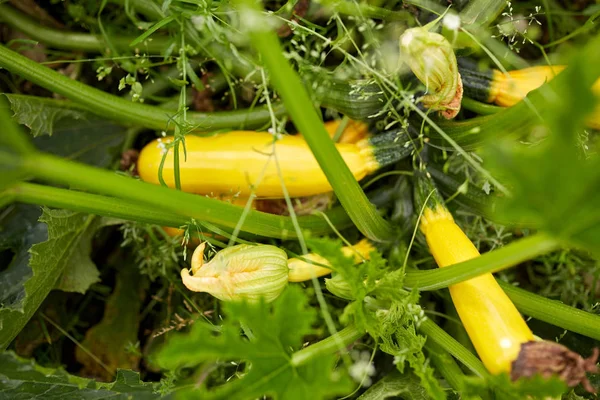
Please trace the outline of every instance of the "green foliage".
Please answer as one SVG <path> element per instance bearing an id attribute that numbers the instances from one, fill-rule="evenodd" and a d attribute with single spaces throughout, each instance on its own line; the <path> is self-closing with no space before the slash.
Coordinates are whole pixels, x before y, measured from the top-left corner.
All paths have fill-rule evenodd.
<path id="1" fill-rule="evenodd" d="M 464 378 L 465 387 L 461 394 L 469 398 L 469 396 L 479 396 L 485 400 L 489 399 L 500 400 L 521 400 L 526 398 L 534 400 L 542 400 L 550 398 L 559 398 L 566 390 L 566 386 L 564 382 L 557 377 L 547 380 L 538 376 L 530 379 L 520 379 L 514 383 L 507 374 L 501 374 L 496 376 L 489 375 L 485 379 L 477 378 Z"/>
<path id="2" fill-rule="evenodd" d="M 594 100 L 587 90 L 597 75 L 599 40 L 592 38 L 563 80 L 530 96 L 530 100 L 490 117 L 474 118 L 466 111 L 459 121 L 439 124 L 457 144 L 456 171 L 467 173 L 447 195 L 458 193 L 456 219 L 486 256 L 453 269 L 404 272 L 404 265 L 433 265 L 423 242 L 416 243 L 408 256 L 402 242 L 386 256 L 374 251 L 369 262 L 356 263 L 340 253 L 340 243 L 326 239 L 308 239 L 311 250 L 327 258 L 336 270 L 326 287 L 350 302 L 333 299 L 328 306 L 346 325 L 343 344 L 337 334 L 305 349 L 302 342 L 325 336 L 327 329 L 307 297 L 291 286 L 275 304 L 221 304 L 207 295 L 184 292 L 178 277 L 183 249 L 177 239 L 168 239 L 160 228 L 131 223 L 122 228 L 124 243 L 116 243 L 117 231 L 104 243 L 90 242 L 105 220 L 81 214 L 46 210 L 41 222 L 36 207 L 9 206 L 0 216 L 0 251 L 13 262 L 0 272 L 0 346 L 8 343 L 53 287 L 83 293 L 99 276 L 89 256 L 92 249 L 101 254 L 123 244 L 142 272 L 154 281 L 146 305 L 136 297 L 140 277 L 109 274 L 103 285 L 85 296 L 78 314 L 53 319 L 112 368 L 132 350 L 145 356 L 164 340 L 167 344 L 157 358 L 168 369 L 156 385 L 144 384 L 132 371 L 119 371 L 115 383 L 103 384 L 42 368 L 8 354 L 0 355 L 0 398 L 155 398 L 154 392 L 193 398 L 334 398 L 353 390 L 345 368 L 364 363 L 384 377 L 360 398 L 445 399 L 446 395 L 423 353 L 425 334 L 477 375 L 486 376 L 483 365 L 445 331 L 423 316 L 425 306 L 434 313 L 446 312 L 438 292 L 427 292 L 421 300 L 416 289 L 437 290 L 461 279 L 526 262 L 559 247 L 553 238 L 542 234 L 507 244 L 530 231 L 508 228 L 489 222 L 490 186 L 503 182 L 515 195 L 496 222 L 516 221 L 529 228 L 540 228 L 568 245 L 598 252 L 598 180 L 597 135 L 578 131 Z M 448 1 L 321 2 L 302 10 L 303 2 L 266 2 L 267 13 L 236 8 L 236 3 L 189 0 L 52 1 L 36 8 L 33 1 L 21 2 L 32 18 L 8 4 L 0 4 L 2 23 L 34 40 L 17 39 L 20 49 L 0 46 L 1 86 L 17 93 L 52 93 L 74 101 L 8 94 L 16 121 L 30 128 L 37 149 L 104 168 L 114 166 L 116 152 L 145 143 L 143 128 L 174 130 L 178 140 L 191 129 L 270 127 L 281 131 L 289 121 L 280 99 L 311 145 L 346 209 L 362 231 L 380 239 L 390 236 L 389 224 L 402 233 L 410 232 L 415 214 L 411 200 L 388 216 L 383 207 L 373 211 L 351 176 L 346 175 L 313 107 L 320 102 L 331 115 L 361 116 L 379 128 L 415 128 L 413 146 L 449 145 L 434 134 L 422 136 L 436 121 L 409 121 L 408 114 L 418 112 L 414 96 L 420 96 L 404 71 L 397 69 L 396 39 L 407 27 L 420 26 L 445 11 Z M 298 219 L 239 211 L 199 197 L 119 179 L 112 171 L 104 174 L 56 158 L 36 169 L 37 160 L 30 156 L 29 139 L 0 117 L 0 188 L 29 177 L 113 197 L 77 197 L 81 192 L 22 183 L 0 198 L 2 206 L 20 197 L 15 192 L 29 188 L 30 203 L 62 195 L 60 206 L 104 215 L 111 206 L 133 222 L 164 221 L 147 215 L 169 215 L 182 226 L 193 216 L 198 221 L 284 239 L 296 237 L 298 225 L 316 235 L 332 233 L 321 215 Z M 588 40 L 597 28 L 598 7 L 543 0 L 544 43 L 533 43 L 536 25 L 509 37 L 504 32 L 521 21 L 537 23 L 540 13 L 535 4 L 488 0 L 455 0 L 450 13 L 463 8 L 461 32 L 444 27 L 448 40 L 467 44 L 483 64 L 494 58 L 506 66 L 560 61 L 572 43 L 547 56 L 545 52 L 568 40 Z M 529 275 L 514 273 L 523 288 L 526 280 L 542 293 L 595 312 L 594 295 L 598 266 L 578 251 L 562 250 L 527 263 Z M 598 338 L 598 317 L 509 286 L 506 290 L 525 314 Z M 509 399 L 559 394 L 564 388 L 555 381 L 512 383 L 503 376 L 469 380 L 462 398 Z M 497 160 L 499 176 L 491 176 L 468 151 L 501 134 L 530 134 L 538 122 L 536 110 L 545 121 L 549 138 L 527 148 L 511 140 L 484 161 Z M 215 112 L 193 112 L 191 90 L 199 91 L 219 68 L 231 89 L 225 93 L 196 93 L 220 104 Z M 333 354 L 368 331 L 374 360 L 359 359 L 355 365 L 337 365 Z M 71 343 L 42 331 L 36 358 L 65 364 Z M 376 180 L 378 188 L 390 189 L 388 174 L 409 173 L 410 161 Z M 340 207 L 329 218 L 338 230 L 352 226 Z M 268 27 L 272 21 L 291 31 L 278 41 Z M 168 331 L 188 326 L 198 314 L 202 316 L 187 334 L 163 335 Z M 441 366 L 437 371 L 455 388 L 462 373 L 456 365 L 454 381 Z M 35 39 L 46 65 L 27 56 Z M 63 303 L 79 303 L 80 293 L 58 293 Z M 428 146 L 433 158 L 447 160 L 447 153 Z M 581 340 L 574 350 L 585 352 L 595 343 Z M 505 14 L 487 31 L 483 29 L 509 4 Z M 379 368 L 390 360 L 392 354 L 397 372 Z M 132 90 L 130 95 L 119 98 L 118 84 Z M 136 125 L 127 132 L 112 119 Z M 145 362 L 144 371 L 160 373 Z M 391 190 L 410 193 L 405 185 Z M 87 364 L 80 374 L 93 373 Z M 16 73 L 29 82 L 11 78 Z M 527 61 L 515 53 L 521 48 Z M 357 230 L 341 231 L 351 237 Z M 256 53 L 247 46 L 250 37 Z M 417 153 L 412 166 L 421 163 Z"/>
<path id="3" fill-rule="evenodd" d="M 399 398 L 405 400 L 425 400 L 429 399 L 427 392 L 421 385 L 418 377 L 411 373 L 402 374 L 397 371 L 393 371 L 381 379 L 360 396 L 357 400 L 382 400 L 390 398 Z"/>
<path id="4" fill-rule="evenodd" d="M 334 369 L 335 357 L 328 354 L 320 355 L 301 365 L 294 365 L 290 357 L 293 351 L 302 346 L 304 336 L 311 333 L 316 311 L 308 306 L 306 297 L 298 287 L 288 287 L 278 299 L 271 304 L 225 303 L 224 308 L 226 319 L 216 335 L 214 327 L 197 321 L 188 334 L 175 334 L 156 357 L 158 364 L 167 369 L 176 369 L 195 366 L 205 361 L 230 360 L 242 360 L 250 365 L 241 379 L 236 379 L 212 390 L 203 388 L 199 391 L 191 389 L 184 389 L 177 391 L 187 398 L 242 399 L 255 399 L 265 394 L 276 399 L 322 399 L 332 395 L 346 393 L 349 389 L 349 379 L 343 371 Z M 240 335 L 240 324 L 246 335 Z"/>
<path id="5" fill-rule="evenodd" d="M 69 125 L 64 124 L 66 118 L 67 124 L 75 120 L 80 120 L 89 117 L 88 113 L 68 102 L 32 96 L 9 94 L 5 94 L 10 103 L 12 109 L 14 113 L 13 119 L 20 124 L 27 126 L 31 131 L 33 137 L 44 135 L 52 136 L 55 129 L 60 128 L 61 122 L 63 129 Z"/>
<path id="6" fill-rule="evenodd" d="M 127 349 L 137 342 L 140 319 L 140 310 L 145 294 L 145 288 L 147 281 L 143 280 L 134 265 L 120 265 L 117 274 L 115 288 L 107 300 L 102 320 L 87 331 L 82 346 L 77 348 L 75 354 L 77 359 L 84 367 L 80 373 L 85 376 L 101 377 L 105 380 L 110 380 L 118 369 L 137 369 L 141 354 L 135 349 Z M 103 361 L 101 365 L 86 352 L 82 350 L 84 348 Z"/>
<path id="7" fill-rule="evenodd" d="M 537 90 L 552 101 L 544 113 L 546 117 L 548 138 L 536 146 L 524 148 L 505 141 L 491 152 L 497 170 L 505 175 L 513 187 L 513 197 L 503 205 L 501 212 L 516 220 L 530 221 L 540 228 L 556 236 L 568 244 L 584 248 L 600 257 L 600 212 L 597 206 L 600 202 L 600 158 L 585 159 L 578 149 L 578 135 L 583 126 L 584 119 L 588 116 L 596 101 L 590 90 L 592 84 L 600 73 L 597 69 L 592 67 L 585 55 L 581 54 L 570 65 L 571 74 L 566 76 L 571 79 L 555 86 L 556 93 L 547 88 Z M 600 44 L 600 39 L 594 41 Z"/>
<path id="8" fill-rule="evenodd" d="M 159 395 L 154 393 L 154 384 L 141 382 L 138 373 L 127 370 L 119 370 L 113 383 L 99 383 L 95 381 L 71 375 L 60 369 L 50 369 L 36 365 L 33 361 L 20 358 L 11 352 L 2 352 L 0 356 L 0 398 L 11 399 L 39 399 L 88 400 L 106 398 L 118 400 L 134 399 L 147 400 L 159 398 Z"/>
<path id="9" fill-rule="evenodd" d="M 141 274 L 146 275 L 152 282 L 159 277 L 170 279 L 177 278 L 181 269 L 180 262 L 183 255 L 185 255 L 186 248 L 182 246 L 180 237 L 170 237 L 160 227 L 128 222 L 123 224 L 121 228 L 123 239 L 121 246 L 131 251 L 134 255 L 137 266 Z"/>
<path id="10" fill-rule="evenodd" d="M 12 276 L 18 276 L 10 301 L 3 304 L 0 310 L 0 348 L 4 349 L 25 325 L 51 290 L 58 284 L 69 290 L 85 291 L 90 284 L 98 280 L 98 272 L 89 259 L 89 243 L 100 225 L 94 223 L 95 217 L 69 211 L 44 209 L 39 221 L 46 226 L 32 225 L 29 231 L 23 234 L 36 237 L 35 231 L 41 229 L 47 240 L 34 244 L 29 248 L 25 247 L 31 243 L 25 243 L 13 250 L 19 251 L 8 269 Z M 31 254 L 30 258 L 25 256 L 26 252 Z M 61 275 L 67 270 L 67 275 Z"/>
<path id="11" fill-rule="evenodd" d="M 14 208 L 4 215 L 5 229 L 0 233 L 0 248 L 13 251 L 14 255 L 7 269 L 0 272 L 1 284 L 4 288 L 0 312 L 0 348 L 5 348 L 32 316 L 51 289 L 84 293 L 91 285 L 99 280 L 99 271 L 90 259 L 91 241 L 97 231 L 115 221 L 63 210 L 45 209 L 41 216 L 37 208 L 28 206 Z M 38 100 L 30 96 L 10 96 L 12 106 L 21 122 L 47 133 L 55 133 L 52 137 L 44 136 L 38 137 L 33 141 L 36 147 L 55 154 L 103 167 L 110 165 L 114 160 L 114 152 L 124 140 L 122 129 L 111 123 L 100 123 L 95 119 L 89 120 L 81 114 L 63 113 L 60 121 L 49 116 L 62 106 L 54 100 Z M 25 136 L 16 128 L 12 134 L 25 140 Z M 28 120 L 25 116 L 24 110 L 37 110 L 29 114 Z M 16 126 L 6 121 L 6 127 Z"/>
<path id="12" fill-rule="evenodd" d="M 346 323 L 353 322 L 360 328 L 366 330 L 379 344 L 381 350 L 394 356 L 394 362 L 400 372 L 404 372 L 405 364 L 409 364 L 414 374 L 420 378 L 422 386 L 432 399 L 445 399 L 445 395 L 426 360 L 423 350 L 425 339 L 416 332 L 421 321 L 425 318 L 424 312 L 418 304 L 418 291 L 409 292 L 402 289 L 404 274 L 402 270 L 391 270 L 385 258 L 377 251 L 370 253 L 370 260 L 354 265 L 354 261 L 342 255 L 340 242 L 329 239 L 307 239 L 307 244 L 312 251 L 326 258 L 345 282 L 354 301 L 347 306 L 342 317 Z"/>

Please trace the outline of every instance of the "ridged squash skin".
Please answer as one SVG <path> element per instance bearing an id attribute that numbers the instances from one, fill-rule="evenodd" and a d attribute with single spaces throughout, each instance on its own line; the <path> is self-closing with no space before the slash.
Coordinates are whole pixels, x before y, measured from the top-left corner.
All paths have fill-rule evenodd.
<path id="1" fill-rule="evenodd" d="M 510 372 L 512 363 L 519 355 L 522 344 L 534 340 L 533 334 L 514 305 L 496 281 L 492 275 L 488 273 L 451 286 L 449 288 L 452 299 L 461 320 L 479 356 L 486 367 L 493 374 Z M 439 267 L 445 267 L 481 256 L 471 241 L 454 221 L 447 209 L 439 206 L 434 209 L 426 208 L 422 218 L 420 227 L 426 238 L 430 251 Z"/>
<path id="2" fill-rule="evenodd" d="M 271 133 L 248 131 L 233 131 L 227 133 L 204 137 L 188 135 L 185 140 L 186 158 L 180 143 L 180 178 L 182 191 L 213 196 L 226 195 L 250 196 L 254 187 L 256 196 L 282 198 L 281 177 L 291 197 L 308 196 L 328 192 L 333 190 L 303 137 L 287 135 L 276 141 Z M 379 168 L 366 139 L 357 143 L 335 144 L 355 178 L 359 180 Z M 141 179 L 148 182 L 159 184 L 159 168 L 163 155 L 173 138 L 161 138 L 150 143 L 142 149 L 138 161 L 138 171 Z M 175 187 L 172 148 L 167 153 L 162 172 L 163 179 L 169 187 Z M 279 164 L 279 171 L 277 166 L 274 153 Z"/>

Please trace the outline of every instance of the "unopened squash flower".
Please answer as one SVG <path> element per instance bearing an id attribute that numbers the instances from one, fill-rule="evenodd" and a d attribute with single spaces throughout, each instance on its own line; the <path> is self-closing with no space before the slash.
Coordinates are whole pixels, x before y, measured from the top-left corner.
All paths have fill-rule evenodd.
<path id="1" fill-rule="evenodd" d="M 191 261 L 191 270 L 183 269 L 181 275 L 184 284 L 188 289 L 198 292 L 206 292 L 223 301 L 240 301 L 244 300 L 256 302 L 263 298 L 267 303 L 275 300 L 285 288 L 288 282 L 288 272 L 287 255 L 282 249 L 269 245 L 236 245 L 219 251 L 209 262 L 205 263 L 203 258 L 206 243 L 202 243 L 194 251 Z"/>
<path id="2" fill-rule="evenodd" d="M 451 44 L 444 36 L 430 31 L 431 26 L 407 29 L 399 38 L 401 53 L 403 57 L 402 61 L 406 62 L 418 79 L 426 86 L 427 94 L 420 99 L 427 108 L 440 111 L 441 115 L 448 119 L 452 119 L 458 114 L 461 105 L 463 90 L 462 81 L 458 69 L 456 57 Z"/>
<path id="3" fill-rule="evenodd" d="M 348 300 L 354 300 L 354 296 L 351 285 L 339 274 L 337 274 L 331 278 L 325 280 L 325 285 L 328 291 L 340 298 Z"/>

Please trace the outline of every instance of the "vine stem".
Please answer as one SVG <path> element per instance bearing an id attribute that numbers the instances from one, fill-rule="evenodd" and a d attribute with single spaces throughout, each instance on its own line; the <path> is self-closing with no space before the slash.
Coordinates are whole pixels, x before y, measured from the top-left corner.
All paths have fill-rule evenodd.
<path id="1" fill-rule="evenodd" d="M 159 130 L 172 130 L 176 127 L 172 122 L 172 112 L 159 107 L 135 103 L 117 96 L 112 95 L 72 79 L 8 49 L 0 44 L 0 67 L 1 67 L 51 91 L 67 98 L 84 106 L 92 113 L 124 123 L 133 124 Z M 213 130 L 231 128 L 245 128 L 260 127 L 270 120 L 271 114 L 269 109 L 262 107 L 252 110 L 223 111 L 211 113 L 191 112 L 187 113 L 187 124 L 195 130 Z M 277 104 L 273 111 L 278 117 L 285 113 L 285 108 Z"/>
<path id="2" fill-rule="evenodd" d="M 245 0 L 237 0 L 237 4 L 241 15 L 252 13 L 256 18 L 247 18 L 254 21 L 254 25 L 247 27 L 251 42 L 260 55 L 265 66 L 270 75 L 271 82 L 283 101 L 294 123 L 303 134 L 306 141 L 342 205 L 359 230 L 367 237 L 378 242 L 386 241 L 390 239 L 394 231 L 391 225 L 382 218 L 370 202 L 354 177 L 337 149 L 327 133 L 299 76 L 292 68 L 285 56 L 276 34 L 268 29 L 263 29 L 263 25 L 268 27 L 268 21 L 263 21 L 263 10 L 251 1 Z"/>
<path id="3" fill-rule="evenodd" d="M 425 347 L 427 349 L 430 360 L 431 359 L 436 371 L 442 375 L 447 382 L 454 390 L 459 391 L 462 389 L 465 375 L 452 356 L 447 352 L 437 343 L 432 340 L 427 340 Z"/>
<path id="4" fill-rule="evenodd" d="M 339 345 L 347 346 L 365 335 L 365 332 L 360 330 L 355 325 L 349 325 L 335 334 L 292 354 L 291 365 L 295 367 L 298 367 L 307 363 L 314 359 L 339 350 Z"/>
<path id="5" fill-rule="evenodd" d="M 511 243 L 504 247 L 484 254 L 479 257 L 444 268 L 422 271 L 410 271 L 406 273 L 405 284 L 406 288 L 416 288 L 421 291 L 438 290 L 483 274 L 501 271 L 559 248 L 559 241 L 543 233 L 538 233 L 528 237 Z"/>
<path id="6" fill-rule="evenodd" d="M 58 188 L 36 184 L 21 182 L 5 190 L 2 194 L 2 198 L 7 198 L 17 202 L 40 205 L 57 208 L 62 208 L 80 212 L 121 219 L 134 220 L 139 222 L 172 227 L 179 227 L 188 223 L 190 219 L 180 215 L 167 212 L 162 209 L 143 205 L 126 200 Z"/>
<path id="7" fill-rule="evenodd" d="M 143 211 L 151 208 L 162 210 L 167 215 L 184 217 L 187 222 L 191 218 L 228 228 L 234 228 L 243 212 L 243 208 L 218 200 L 161 187 L 50 155 L 34 153 L 23 157 L 23 167 L 26 173 L 37 178 L 55 183 L 83 189 L 114 197 L 113 201 L 127 200 L 132 207 L 141 206 L 141 210 L 126 209 L 127 203 L 123 203 L 120 216 L 135 220 L 146 218 L 140 215 Z M 94 201 L 84 205 L 79 204 L 85 194 L 62 189 L 61 196 L 48 195 L 49 189 L 42 193 L 38 187 L 35 193 L 31 193 L 32 186 L 28 186 L 29 193 L 26 197 L 29 203 L 50 204 L 65 208 L 102 214 L 111 213 L 110 207 L 115 204 L 105 198 L 94 197 Z M 262 236 L 277 238 L 295 238 L 296 234 L 290 218 L 256 211 L 249 211 L 242 231 Z M 303 229 L 311 230 L 316 234 L 324 234 L 332 231 L 326 221 L 318 216 L 306 216 L 298 218 Z M 348 226 L 349 221 L 341 209 L 331 215 L 338 223 Z M 171 220 L 170 225 L 181 220 Z M 156 210 L 151 216 L 156 218 Z M 162 218 L 161 222 L 169 222 Z"/>
<path id="8" fill-rule="evenodd" d="M 435 323 L 429 319 L 427 319 L 421 323 L 418 329 L 428 337 L 428 340 L 430 340 L 441 347 L 462 363 L 477 376 L 484 377 L 488 375 L 488 373 L 482 362 L 472 353 Z"/>
<path id="9" fill-rule="evenodd" d="M 96 36 L 91 34 L 71 32 L 50 28 L 40 24 L 30 17 L 7 4 L 0 4 L 0 19 L 9 26 L 26 34 L 31 38 L 55 48 L 69 50 L 100 52 L 106 51 L 109 47 L 101 36 Z M 152 54 L 161 54 L 168 46 L 170 41 L 168 37 L 163 37 L 156 35 L 150 40 L 144 41 L 141 45 L 136 48 Z M 119 49 L 130 51 L 136 50 L 129 45 L 136 38 L 119 35 L 115 35 L 110 37 L 111 44 Z"/>
<path id="10" fill-rule="evenodd" d="M 498 281 L 499 284 L 520 311 L 529 316 L 554 325 L 595 339 L 600 341 L 600 316 L 569 306 L 558 301 L 548 299 L 512 285 L 502 281 Z"/>

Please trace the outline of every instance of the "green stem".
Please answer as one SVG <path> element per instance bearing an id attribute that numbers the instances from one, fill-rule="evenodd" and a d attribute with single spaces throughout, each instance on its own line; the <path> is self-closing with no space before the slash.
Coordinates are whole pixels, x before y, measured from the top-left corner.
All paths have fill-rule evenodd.
<path id="1" fill-rule="evenodd" d="M 467 97 L 463 97 L 461 104 L 463 108 L 481 115 L 491 115 L 503 110 L 502 107 L 492 105 L 480 102 Z"/>
<path id="2" fill-rule="evenodd" d="M 189 218 L 180 215 L 167 212 L 163 209 L 144 205 L 120 199 L 41 185 L 23 182 L 15 185 L 2 192 L 2 197 L 7 196 L 17 202 L 40 205 L 56 208 L 62 208 L 80 212 L 164 226 L 179 227 L 189 223 Z"/>
<path id="3" fill-rule="evenodd" d="M 353 325 L 351 325 L 337 332 L 337 333 L 292 354 L 291 363 L 294 367 L 298 367 L 314 359 L 334 352 L 340 349 L 340 346 L 345 347 L 364 336 L 365 332 L 360 330 Z"/>
<path id="4" fill-rule="evenodd" d="M 244 210 L 243 208 L 221 201 L 157 186 L 85 165 L 69 161 L 50 155 L 35 153 L 24 159 L 24 165 L 27 172 L 37 178 L 55 183 L 83 189 L 127 200 L 131 203 L 154 207 L 186 218 L 192 218 L 228 228 L 235 228 Z M 277 238 L 295 238 L 296 234 L 291 218 L 254 211 L 248 211 L 242 231 L 262 236 Z M 318 216 L 304 216 L 298 218 L 302 228 L 317 234 L 330 233 L 331 229 L 325 220 Z M 347 227 L 352 225 L 341 208 L 329 215 L 337 227 Z M 76 209 L 81 206 L 74 200 L 65 200 L 63 206 L 70 209 Z M 49 198 L 39 199 L 50 202 Z M 35 197 L 29 202 L 36 202 Z"/>
<path id="5" fill-rule="evenodd" d="M 492 23 L 500 14 L 507 5 L 506 0 L 471 0 L 465 8 L 461 11 L 460 16 L 462 23 L 466 25 L 474 24 L 480 27 L 485 27 Z"/>
<path id="6" fill-rule="evenodd" d="M 565 329 L 574 332 L 599 340 L 600 340 L 600 316 L 566 305 L 558 301 L 548 299 L 538 295 L 529 292 L 502 281 L 498 281 L 499 284 L 521 312 L 529 316 Z"/>
<path id="7" fill-rule="evenodd" d="M 103 37 L 90 34 L 65 31 L 46 27 L 40 24 L 32 18 L 10 6 L 7 4 L 0 4 L 0 20 L 12 28 L 21 31 L 31 38 L 47 45 L 53 48 L 69 50 L 76 50 L 90 52 L 104 52 L 109 48 Z M 153 35 L 151 40 L 147 40 L 143 43 L 135 47 L 128 46 L 136 38 L 118 35 L 110 37 L 111 44 L 121 51 L 133 52 L 137 47 L 146 53 L 157 54 L 161 54 L 168 46 L 169 42 L 169 38 Z"/>
<path id="8" fill-rule="evenodd" d="M 452 388 L 459 392 L 462 388 L 465 375 L 452 356 L 437 343 L 432 340 L 427 340 L 425 347 L 428 351 L 429 358 L 431 359 L 436 371 L 440 373 Z"/>
<path id="9" fill-rule="evenodd" d="M 484 377 L 488 375 L 488 373 L 481 361 L 472 353 L 468 350 L 436 324 L 428 318 L 420 324 L 419 329 L 430 340 L 441 347 L 462 363 L 477 376 Z"/>
<path id="10" fill-rule="evenodd" d="M 375 241 L 382 241 L 387 240 L 392 236 L 393 230 L 391 225 L 381 217 L 365 195 L 323 126 L 321 119 L 317 114 L 300 78 L 292 68 L 289 62 L 284 56 L 280 43 L 274 32 L 253 27 L 249 27 L 250 31 L 249 35 L 252 43 L 261 56 L 266 68 L 269 72 L 271 81 L 274 87 L 278 92 L 295 124 L 301 132 L 341 203 L 356 226 L 365 236 Z M 264 18 L 263 10 L 252 8 L 251 12 L 256 13 L 257 17 Z M 254 3 L 242 0 L 238 3 L 244 7 L 254 7 Z"/>
<path id="11" fill-rule="evenodd" d="M 559 247 L 559 243 L 554 239 L 541 232 L 532 236 L 519 240 L 499 249 L 484 254 L 479 257 L 444 268 L 422 271 L 411 271 L 406 273 L 405 284 L 406 288 L 416 288 L 423 291 L 437 290 L 469 279 L 487 273 L 493 273 L 503 270 L 552 251 Z"/>
<path id="12" fill-rule="evenodd" d="M 122 98 L 107 93 L 69 78 L 49 68 L 43 66 L 27 58 L 0 45 L 0 66 L 30 81 L 76 102 L 84 106 L 94 113 L 113 120 L 161 130 L 171 130 L 175 128 L 175 124 L 171 120 L 173 116 L 169 111 L 156 107 L 132 102 Z M 254 110 L 227 111 L 211 113 L 187 112 L 187 121 L 190 127 L 200 130 L 213 130 L 231 128 L 247 128 L 263 126 L 271 117 L 270 110 L 266 108 L 258 108 Z M 280 116 L 285 113 L 284 107 L 275 107 L 275 113 Z"/>

